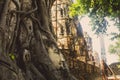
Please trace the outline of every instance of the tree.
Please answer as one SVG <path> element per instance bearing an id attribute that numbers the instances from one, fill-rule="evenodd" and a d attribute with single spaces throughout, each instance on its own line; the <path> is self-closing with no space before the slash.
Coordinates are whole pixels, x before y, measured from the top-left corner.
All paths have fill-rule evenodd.
<path id="1" fill-rule="evenodd" d="M 70 14 L 69 12 L 70 16 L 82 15 L 81 16 L 89 13 L 89 16 L 92 17 L 92 21 L 94 26 L 93 29 L 94 30 L 98 31 L 98 32 L 100 31 L 101 33 L 101 29 L 102 29 L 104 33 L 107 29 L 106 26 L 101 27 L 101 21 L 105 21 L 104 23 L 106 23 L 106 22 L 105 17 L 109 17 L 115 21 L 116 21 L 116 24 L 119 25 L 120 23 L 120 15 L 119 17 L 120 11 L 120 1 L 116 0 L 76 0 L 75 3 L 73 3 L 70 7 Z M 96 25 L 97 23 L 97 26 L 94 25 Z"/>
<path id="2" fill-rule="evenodd" d="M 112 54 L 117 54 L 119 57 L 120 60 L 120 38 L 117 38 L 117 40 L 115 44 L 116 45 L 110 45 L 109 48 L 109 52 Z"/>
<path id="3" fill-rule="evenodd" d="M 50 19 L 50 10 L 54 0 L 0 0 L 0 47 L 0 69 L 1 71 L 0 76 L 0 80 L 77 80 L 70 74 L 69 70 L 64 70 L 65 73 L 63 74 L 61 74 L 60 65 L 58 65 L 56 66 L 54 62 L 52 60 L 49 55 L 52 53 L 58 55 L 60 54 L 55 40 L 52 33 L 52 27 L 49 17 Z M 58 59 L 57 65 L 60 61 L 60 56 Z M 65 74 L 68 76 L 64 76 L 64 74 Z"/>

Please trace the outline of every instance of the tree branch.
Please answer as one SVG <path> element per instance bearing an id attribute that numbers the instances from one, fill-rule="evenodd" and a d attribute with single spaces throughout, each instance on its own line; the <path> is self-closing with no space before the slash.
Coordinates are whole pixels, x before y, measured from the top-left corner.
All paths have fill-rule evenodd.
<path id="1" fill-rule="evenodd" d="M 35 0 L 35 8 L 32 10 L 25 12 L 27 11 L 21 11 L 17 10 L 19 11 L 12 10 L 11 12 L 15 12 L 16 13 L 25 15 L 29 15 L 35 12 L 35 10 L 36 12 L 38 8 Z"/>

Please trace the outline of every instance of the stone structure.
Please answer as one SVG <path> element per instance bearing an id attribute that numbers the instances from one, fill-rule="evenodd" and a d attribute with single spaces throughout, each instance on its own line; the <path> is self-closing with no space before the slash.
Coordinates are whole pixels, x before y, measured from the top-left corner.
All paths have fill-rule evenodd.
<path id="1" fill-rule="evenodd" d="M 59 48 L 62 49 L 63 48 L 68 49 L 68 44 L 67 46 L 68 42 L 68 34 L 70 34 L 70 30 L 69 26 L 68 22 L 69 23 L 68 8 L 69 2 L 68 4 L 69 1 L 68 0 L 64 1 L 65 0 L 61 1 L 63 0 L 58 0 L 56 1 L 55 1 L 53 6 L 52 9 L 51 13 L 52 15 L 52 21 L 53 25 L 56 38 Z"/>
<path id="2" fill-rule="evenodd" d="M 84 32 L 84 37 L 86 42 L 88 54 L 89 56 L 89 60 L 92 61 L 94 60 L 93 53 L 92 40 L 92 39 L 88 34 L 87 32 Z"/>
<path id="3" fill-rule="evenodd" d="M 54 29 L 54 31 L 56 38 L 59 49 L 65 49 L 70 51 L 70 53 L 72 53 L 81 54 L 79 53 L 83 50 L 79 49 L 83 47 L 83 44 L 84 46 L 83 42 L 80 41 L 84 39 L 81 38 L 83 38 L 83 34 L 81 26 L 77 17 L 73 18 L 74 19 L 69 18 L 68 11 L 69 11 L 68 7 L 71 1 L 67 0 L 66 1 L 62 0 L 57 0 L 54 4 L 51 11 L 52 17 L 52 21 Z M 81 46 L 82 44 L 82 47 Z"/>
<path id="4" fill-rule="evenodd" d="M 88 45 L 87 41 L 86 41 L 84 36 L 83 35 L 82 27 L 81 27 L 78 17 L 75 17 L 71 19 L 68 14 L 69 9 L 68 8 L 71 1 L 67 0 L 58 0 L 56 1 L 55 1 L 51 10 L 52 23 L 54 30 L 55 35 L 57 43 L 59 49 L 65 57 L 66 62 L 67 61 L 71 72 L 76 74 L 78 78 L 79 77 L 81 76 L 80 72 L 87 72 L 87 71 L 90 66 L 90 69 L 94 68 L 94 65 L 87 64 L 88 55 L 88 48 L 90 48 L 89 50 L 92 50 L 92 44 L 90 40 L 89 43 L 91 45 Z M 78 70 L 75 68 L 78 68 L 79 74 L 74 70 Z"/>
<path id="5" fill-rule="evenodd" d="M 104 34 L 100 33 L 99 36 L 100 41 L 101 53 L 101 60 L 105 60 L 103 61 L 107 62 L 106 57 L 105 47 L 104 38 Z"/>

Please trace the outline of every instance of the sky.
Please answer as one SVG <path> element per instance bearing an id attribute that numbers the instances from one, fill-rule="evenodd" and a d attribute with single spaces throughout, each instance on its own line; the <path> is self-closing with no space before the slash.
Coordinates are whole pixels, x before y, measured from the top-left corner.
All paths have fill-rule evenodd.
<path id="1" fill-rule="evenodd" d="M 83 29 L 83 32 L 87 32 L 92 39 L 93 45 L 92 43 L 93 47 L 93 51 L 95 51 L 99 53 L 99 58 L 100 56 L 100 51 L 101 53 L 100 49 L 101 50 L 99 38 L 97 35 L 95 35 L 91 28 L 90 21 L 89 23 L 90 19 L 86 16 L 81 19 L 80 20 L 81 25 Z M 114 62 L 117 62 L 118 60 L 118 56 L 117 55 L 113 55 L 108 52 L 108 48 L 110 44 L 114 44 L 116 42 L 110 39 L 112 36 L 108 35 L 104 35 L 105 50 L 106 53 L 107 63 L 110 64 Z M 108 21 L 110 27 L 108 27 L 107 34 L 111 33 L 112 32 L 118 32 L 117 28 L 115 27 L 113 22 L 108 19 L 109 23 Z"/>

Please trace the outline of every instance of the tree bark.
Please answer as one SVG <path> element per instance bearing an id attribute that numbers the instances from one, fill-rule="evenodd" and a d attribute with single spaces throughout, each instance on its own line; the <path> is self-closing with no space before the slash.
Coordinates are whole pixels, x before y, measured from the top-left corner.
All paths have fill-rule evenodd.
<path id="1" fill-rule="evenodd" d="M 8 0 L 1 0 L 0 3 L 0 28 L 0 70 L 1 70 L 3 74 L 0 73 L 0 80 L 78 80 L 72 76 L 71 75 L 68 69 L 62 71 L 61 72 L 59 62 L 60 64 L 60 58 L 58 48 L 55 40 L 51 31 L 52 31 L 52 28 L 50 28 L 51 21 L 50 17 L 50 10 L 54 0 Z M 50 56 L 51 53 L 52 53 L 58 56 L 59 57 L 57 61 L 57 67 L 55 64 L 52 60 Z M 11 1 L 14 5 L 15 6 L 13 10 L 9 8 L 10 3 Z M 53 52 L 48 51 L 50 50 L 48 49 L 52 49 Z M 9 22 L 9 25 L 7 25 L 7 22 Z M 65 73 L 68 76 L 64 76 Z M 57 52 L 54 51 L 57 50 Z M 9 40 L 6 39 L 8 38 Z M 9 15 L 8 13 L 9 11 Z M 10 39 L 9 37 L 10 35 Z"/>

